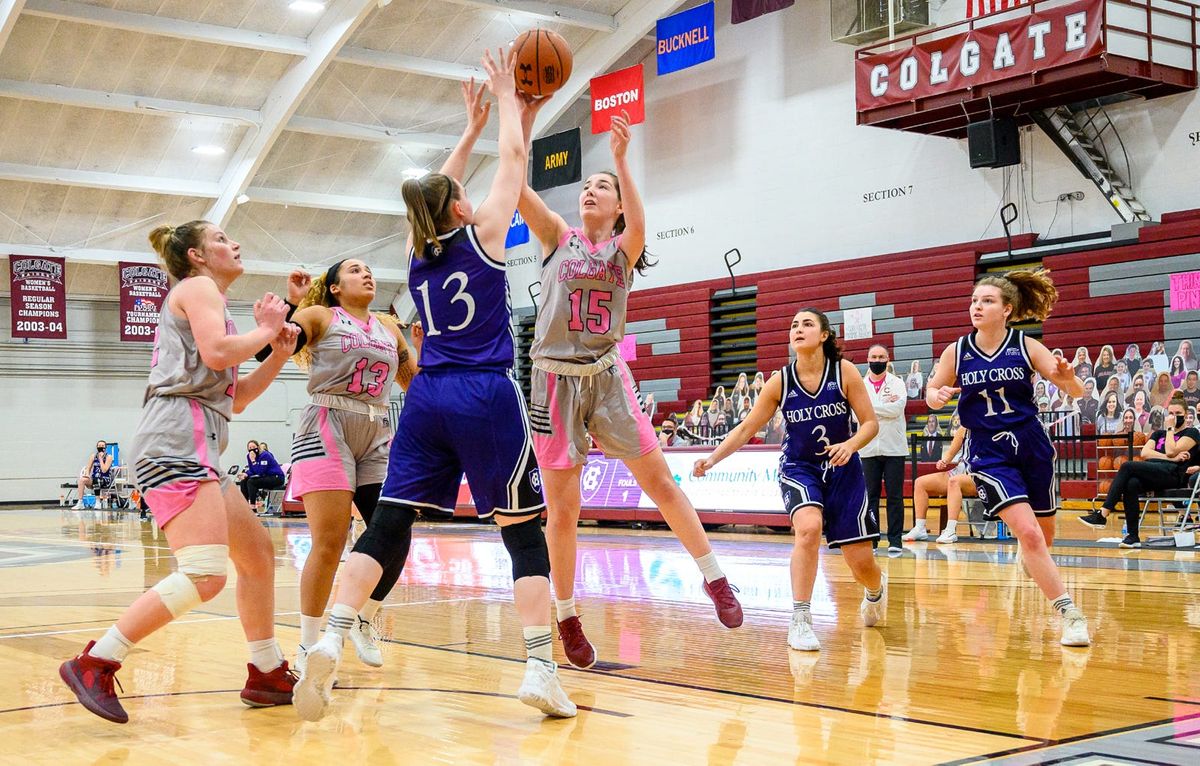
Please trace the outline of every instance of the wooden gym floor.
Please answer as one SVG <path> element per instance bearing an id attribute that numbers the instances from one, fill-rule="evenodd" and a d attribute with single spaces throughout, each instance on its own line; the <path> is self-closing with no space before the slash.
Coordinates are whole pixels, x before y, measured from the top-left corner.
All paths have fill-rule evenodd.
<path id="1" fill-rule="evenodd" d="M 746 608 L 746 625 L 730 632 L 716 622 L 693 563 L 673 539 L 661 533 L 583 528 L 578 603 L 602 662 L 593 671 L 561 670 L 564 686 L 581 711 L 575 720 L 547 720 L 514 698 L 525 666 L 505 553 L 494 527 L 418 524 L 406 575 L 381 612 L 385 668 L 361 665 L 348 645 L 332 712 L 321 724 L 301 723 L 290 708 L 248 710 L 236 697 L 245 676 L 246 649 L 234 612 L 232 589 L 136 647 L 119 675 L 131 723 L 114 726 L 84 711 L 57 677 L 57 665 L 109 626 L 128 603 L 167 573 L 173 563 L 161 532 L 133 514 L 52 509 L 0 511 L 0 761 L 7 763 L 469 764 L 621 764 L 960 763 L 1200 763 L 1200 560 L 1193 551 L 1126 551 L 1061 543 L 1054 549 L 1073 595 L 1091 619 L 1094 647 L 1068 650 L 1058 644 L 1059 622 L 1003 543 L 913 544 L 901 559 L 879 558 L 891 581 L 888 621 L 882 629 L 862 629 L 857 610 L 861 597 L 840 556 L 823 551 L 813 609 L 820 654 L 790 652 L 785 642 L 791 603 L 787 571 L 789 535 L 715 534 L 715 547 Z M 298 638 L 298 575 L 309 540 L 303 520 L 271 523 L 277 552 L 278 635 L 290 659 Z M 1080 539 L 1094 536 L 1064 512 L 1059 534 Z"/>

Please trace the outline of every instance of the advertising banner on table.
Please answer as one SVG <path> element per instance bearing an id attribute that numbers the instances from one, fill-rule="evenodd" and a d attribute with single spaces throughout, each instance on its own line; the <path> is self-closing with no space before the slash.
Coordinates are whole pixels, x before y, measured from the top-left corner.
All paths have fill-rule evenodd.
<path id="1" fill-rule="evenodd" d="M 917 45 L 861 57 L 855 61 L 856 103 L 859 111 L 875 109 L 1005 80 L 1103 55 L 1102 25 L 1104 6 L 1102 0 L 1085 0 L 1067 5 L 1037 8 L 1035 12 Z"/>
<path id="2" fill-rule="evenodd" d="M 622 109 L 629 114 L 631 124 L 644 123 L 645 115 L 643 64 L 638 64 L 629 68 L 594 78 L 589 82 L 592 102 L 592 134 L 598 134 L 606 132 L 610 129 L 612 117 L 621 115 Z"/>
<path id="3" fill-rule="evenodd" d="M 168 275 L 164 270 L 152 264 L 119 262 L 120 338 L 123 342 L 153 343 L 162 306 L 169 288 Z"/>
<path id="4" fill-rule="evenodd" d="M 581 141 L 579 128 L 573 128 L 569 130 L 534 140 L 531 147 L 532 163 L 532 189 L 538 191 L 577 182 L 581 179 Z"/>
<path id="5" fill-rule="evenodd" d="M 1200 272 L 1188 272 L 1170 275 L 1170 300 L 1169 307 L 1171 311 L 1200 310 Z"/>
<path id="6" fill-rule="evenodd" d="M 10 268 L 11 324 L 11 337 L 15 339 L 66 339 L 65 259 L 61 257 L 10 255 L 9 260 Z"/>
<path id="7" fill-rule="evenodd" d="M 656 29 L 657 43 L 657 72 L 659 76 L 684 69 L 715 58 L 715 44 L 714 40 L 715 18 L 714 2 L 709 2 L 657 21 Z"/>

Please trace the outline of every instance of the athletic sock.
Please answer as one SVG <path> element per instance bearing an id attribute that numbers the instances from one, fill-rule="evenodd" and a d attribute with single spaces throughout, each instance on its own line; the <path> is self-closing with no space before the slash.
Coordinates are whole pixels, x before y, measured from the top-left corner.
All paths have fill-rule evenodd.
<path id="1" fill-rule="evenodd" d="M 113 625 L 108 630 L 95 644 L 89 654 L 94 657 L 123 663 L 128 653 L 132 648 L 134 644 L 127 638 Z"/>
<path id="2" fill-rule="evenodd" d="M 359 612 L 359 616 L 365 621 L 372 622 L 375 616 L 382 604 L 382 600 L 369 599 L 363 609 Z"/>
<path id="3" fill-rule="evenodd" d="M 914 531 L 919 531 L 923 532 L 927 531 L 927 523 L 925 519 L 919 519 L 915 522 Z"/>
<path id="4" fill-rule="evenodd" d="M 525 647 L 529 658 L 540 660 L 548 665 L 553 665 L 553 646 L 550 626 L 531 626 L 523 628 Z"/>
<path id="5" fill-rule="evenodd" d="M 793 615 L 800 615 L 809 616 L 810 614 L 811 601 L 806 600 L 804 601 L 799 601 L 793 600 Z"/>
<path id="6" fill-rule="evenodd" d="M 301 614 L 300 621 L 300 645 L 306 649 L 310 647 L 319 640 L 323 619 L 323 615 L 312 616 Z"/>
<path id="7" fill-rule="evenodd" d="M 696 563 L 703 575 L 706 581 L 710 583 L 720 579 L 725 576 L 716 558 L 715 552 L 710 551 L 708 554 L 695 558 Z"/>
<path id="8" fill-rule="evenodd" d="M 283 661 L 283 654 L 276 639 L 273 637 L 255 641 L 248 641 L 248 647 L 250 651 L 250 661 L 261 672 L 268 673 L 279 667 Z"/>
<path id="9" fill-rule="evenodd" d="M 948 520 L 941 534 L 956 534 L 957 520 Z"/>
<path id="10" fill-rule="evenodd" d="M 1072 599 L 1070 595 L 1066 593 L 1053 600 L 1052 605 L 1060 614 L 1064 614 L 1070 609 L 1075 607 Z"/>
<path id="11" fill-rule="evenodd" d="M 337 635 L 344 639 L 357 622 L 357 611 L 345 604 L 337 603 L 331 610 L 325 632 Z"/>
<path id="12" fill-rule="evenodd" d="M 578 617 L 574 597 L 566 599 L 555 599 L 555 604 L 557 619 L 560 622 L 572 617 Z"/>
<path id="13" fill-rule="evenodd" d="M 883 592 L 882 581 L 880 586 L 878 589 L 874 590 L 864 587 L 866 599 L 870 602 L 877 602 L 881 599 Z"/>

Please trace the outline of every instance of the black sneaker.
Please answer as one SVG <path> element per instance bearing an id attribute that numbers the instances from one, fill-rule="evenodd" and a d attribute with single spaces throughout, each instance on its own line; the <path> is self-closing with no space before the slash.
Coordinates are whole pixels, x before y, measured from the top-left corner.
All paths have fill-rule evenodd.
<path id="1" fill-rule="evenodd" d="M 1122 548 L 1138 548 L 1142 547 L 1142 543 L 1136 534 L 1127 534 L 1122 540 L 1118 546 Z"/>
<path id="2" fill-rule="evenodd" d="M 1093 511 L 1081 516 L 1078 520 L 1083 524 L 1096 529 L 1104 529 L 1107 525 L 1107 519 L 1098 511 Z"/>

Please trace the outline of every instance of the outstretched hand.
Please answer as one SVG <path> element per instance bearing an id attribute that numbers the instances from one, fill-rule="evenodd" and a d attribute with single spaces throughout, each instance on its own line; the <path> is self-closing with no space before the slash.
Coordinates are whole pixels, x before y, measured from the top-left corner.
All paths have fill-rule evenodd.
<path id="1" fill-rule="evenodd" d="M 507 52 L 502 48 L 497 51 L 499 61 L 494 60 L 490 50 L 485 50 L 482 60 L 482 66 L 488 75 L 487 88 L 496 98 L 512 95 L 516 92 L 514 72 L 516 59 L 516 50 L 510 47 Z"/>
<path id="2" fill-rule="evenodd" d="M 254 304 L 253 313 L 257 325 L 278 333 L 283 327 L 288 309 L 287 304 L 280 298 L 274 294 L 268 292 Z"/>
<path id="3" fill-rule="evenodd" d="M 614 160 L 619 160 L 625 157 L 631 137 L 630 123 L 631 119 L 627 111 L 623 109 L 621 115 L 611 117 L 610 134 L 610 147 Z"/>
<path id="4" fill-rule="evenodd" d="M 301 303 L 307 294 L 312 284 L 312 278 L 307 272 L 297 269 L 292 271 L 289 275 L 287 283 L 288 303 L 297 306 Z"/>
<path id="5" fill-rule="evenodd" d="M 481 132 L 486 125 L 490 116 L 491 102 L 485 100 L 483 96 L 487 84 L 480 84 L 477 88 L 473 77 L 469 82 L 461 82 L 461 89 L 466 110 L 469 131 L 476 134 Z"/>

